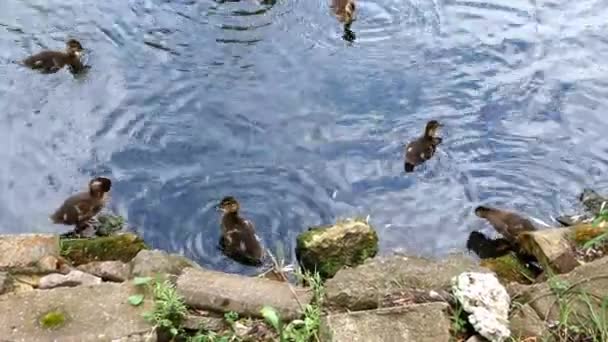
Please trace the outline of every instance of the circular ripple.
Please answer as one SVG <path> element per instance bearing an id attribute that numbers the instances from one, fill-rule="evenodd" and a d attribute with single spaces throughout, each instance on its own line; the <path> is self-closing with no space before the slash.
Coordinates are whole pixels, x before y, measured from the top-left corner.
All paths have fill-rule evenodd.
<path id="1" fill-rule="evenodd" d="M 133 208 L 129 214 L 129 220 L 138 226 L 146 239 L 156 247 L 181 252 L 208 267 L 228 270 L 232 272 L 255 272 L 250 268 L 239 264 L 223 256 L 217 248 L 220 232 L 220 216 L 214 208 L 224 196 L 235 196 L 241 203 L 242 215 L 255 223 L 257 232 L 266 247 L 276 255 L 280 249 L 287 263 L 292 262 L 295 238 L 306 227 L 330 220 L 332 216 L 326 192 L 319 188 L 305 171 L 273 167 L 250 167 L 241 167 L 236 171 L 228 170 L 205 174 L 199 169 L 192 169 L 189 175 L 185 175 L 183 170 L 176 176 L 161 180 L 149 186 L 122 206 Z M 137 179 L 121 179 L 119 182 L 129 184 Z"/>

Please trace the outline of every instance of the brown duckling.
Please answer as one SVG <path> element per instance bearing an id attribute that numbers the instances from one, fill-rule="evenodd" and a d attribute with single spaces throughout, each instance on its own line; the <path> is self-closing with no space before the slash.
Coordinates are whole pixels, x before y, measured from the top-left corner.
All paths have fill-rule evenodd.
<path id="1" fill-rule="evenodd" d="M 438 145 L 442 142 L 442 137 L 437 137 L 438 129 L 443 126 L 436 120 L 431 120 L 426 125 L 424 134 L 417 139 L 408 144 L 405 149 L 405 159 L 404 166 L 405 172 L 412 172 L 415 166 L 419 165 L 430 159 L 434 154 Z"/>
<path id="2" fill-rule="evenodd" d="M 264 250 L 255 232 L 255 227 L 252 222 L 243 218 L 239 214 L 240 205 L 233 196 L 229 196 L 222 199 L 217 208 L 223 212 L 221 224 L 222 231 L 219 243 L 221 251 L 229 257 L 235 260 L 248 265 L 258 266 L 262 264 L 262 260 L 264 256 Z"/>
<path id="3" fill-rule="evenodd" d="M 83 69 L 83 65 L 80 59 L 83 49 L 82 45 L 76 39 L 71 39 L 66 42 L 66 52 L 56 51 L 43 51 L 24 59 L 21 63 L 30 68 L 39 70 L 44 73 L 54 73 L 67 65 L 68 65 L 73 73 Z"/>
<path id="4" fill-rule="evenodd" d="M 341 23 L 343 23 L 348 26 L 355 20 L 356 9 L 355 0 L 332 0 L 331 8 L 333 11 L 337 19 Z"/>
<path id="5" fill-rule="evenodd" d="M 498 232 L 507 240 L 516 246 L 518 236 L 523 232 L 536 230 L 535 226 L 527 219 L 520 216 L 514 213 L 494 208 L 483 206 L 478 206 L 475 210 L 476 215 L 481 218 L 485 218 L 494 228 Z"/>
<path id="6" fill-rule="evenodd" d="M 111 188 L 111 182 L 108 178 L 100 177 L 92 179 L 89 183 L 89 190 L 85 192 L 81 192 L 73 195 L 66 199 L 56 212 L 50 216 L 51 221 L 56 224 L 75 225 L 75 232 L 79 233 L 88 227 L 88 221 L 100 212 L 107 202 L 109 197 L 108 193 Z"/>

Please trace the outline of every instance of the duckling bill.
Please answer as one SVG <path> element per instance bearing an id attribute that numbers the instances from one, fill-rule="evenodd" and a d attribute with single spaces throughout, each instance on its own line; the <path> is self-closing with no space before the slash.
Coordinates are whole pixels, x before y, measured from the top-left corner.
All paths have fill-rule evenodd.
<path id="1" fill-rule="evenodd" d="M 56 224 L 75 225 L 75 232 L 79 233 L 86 229 L 90 220 L 102 210 L 109 198 L 109 192 L 111 188 L 111 183 L 110 179 L 103 177 L 96 177 L 89 182 L 89 187 L 88 191 L 77 193 L 67 198 L 63 203 L 50 217 L 51 221 Z"/>
<path id="2" fill-rule="evenodd" d="M 516 246 L 518 236 L 523 232 L 536 230 L 535 226 L 527 219 L 515 213 L 495 208 L 484 206 L 479 206 L 475 209 L 475 213 L 478 217 L 486 219 L 494 228 L 499 233 L 507 240 Z"/>
<path id="3" fill-rule="evenodd" d="M 436 120 L 430 120 L 425 127 L 424 134 L 407 145 L 405 149 L 405 157 L 404 166 L 405 172 L 413 172 L 415 167 L 422 164 L 431 158 L 435 153 L 437 146 L 442 142 L 442 138 L 437 136 L 439 129 L 443 126 Z"/>
<path id="4" fill-rule="evenodd" d="M 247 265 L 256 266 L 261 266 L 264 255 L 264 250 L 256 234 L 254 224 L 240 216 L 240 204 L 234 197 L 229 196 L 222 199 L 217 208 L 222 211 L 223 215 L 221 221 L 221 235 L 219 243 L 220 248 L 225 255 L 237 261 Z"/>
<path id="5" fill-rule="evenodd" d="M 84 66 L 80 60 L 82 52 L 84 50 L 80 42 L 74 39 L 71 39 L 66 42 L 66 48 L 65 52 L 59 51 L 43 51 L 33 55 L 23 60 L 21 63 L 29 68 L 41 71 L 43 73 L 55 73 L 67 65 L 73 73 L 84 69 Z"/>

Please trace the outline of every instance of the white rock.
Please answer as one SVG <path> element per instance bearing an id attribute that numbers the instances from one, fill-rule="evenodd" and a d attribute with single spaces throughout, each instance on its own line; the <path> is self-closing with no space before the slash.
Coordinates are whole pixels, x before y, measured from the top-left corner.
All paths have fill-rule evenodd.
<path id="1" fill-rule="evenodd" d="M 82 285 L 94 285 L 99 284 L 102 282 L 101 278 L 92 275 L 78 270 L 72 270 L 66 275 L 54 273 L 55 274 L 50 274 L 40 279 L 39 286 L 40 289 L 49 289 L 57 287 L 70 287 Z"/>
<path id="2" fill-rule="evenodd" d="M 510 304 L 510 298 L 506 290 L 493 273 L 484 273 L 466 272 L 457 276 L 452 279 L 452 290 L 454 295 L 462 306 L 463 310 L 469 314 L 469 321 L 479 334 L 492 342 L 501 342 L 510 337 L 511 333 L 509 327 L 509 323 L 508 316 Z"/>

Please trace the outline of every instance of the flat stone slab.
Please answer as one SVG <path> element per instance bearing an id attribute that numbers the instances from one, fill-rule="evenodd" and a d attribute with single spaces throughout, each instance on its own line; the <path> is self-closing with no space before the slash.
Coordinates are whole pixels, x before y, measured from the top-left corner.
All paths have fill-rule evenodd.
<path id="1" fill-rule="evenodd" d="M 450 341 L 450 320 L 448 312 L 448 305 L 444 303 L 428 303 L 401 307 L 389 308 L 329 315 L 322 318 L 321 325 L 322 341 L 330 341 L 341 342 L 345 341 L 352 342 L 444 342 Z"/>
<path id="2" fill-rule="evenodd" d="M 579 265 L 574 249 L 567 236 L 571 231 L 566 228 L 559 228 L 555 229 L 547 229 L 522 233 L 518 238 L 524 250 L 530 254 L 535 256 L 541 264 L 545 270 L 550 268 L 557 273 L 565 273 L 569 272 Z"/>
<path id="3" fill-rule="evenodd" d="M 608 256 L 578 267 L 571 272 L 567 274 L 556 276 L 553 280 L 554 284 L 553 287 L 557 287 L 563 290 L 569 289 L 562 297 L 567 298 L 571 310 L 570 315 L 570 319 L 572 323 L 576 323 L 578 319 L 588 322 L 591 313 L 589 310 L 589 303 L 597 316 L 601 311 L 601 304 L 598 298 L 604 298 L 608 297 Z M 541 284 L 526 286 L 521 285 L 514 288 L 515 296 L 514 301 L 524 304 L 529 304 L 536 312 L 542 320 L 555 321 L 559 319 L 560 312 L 557 298 L 555 291 L 549 283 L 547 282 Z M 588 303 L 585 299 L 583 293 L 587 295 Z"/>
<path id="4" fill-rule="evenodd" d="M 407 294 L 408 290 L 424 291 L 449 289 L 452 277 L 464 272 L 492 272 L 477 265 L 473 259 L 465 255 L 452 255 L 438 261 L 415 257 L 396 256 L 381 258 L 376 258 L 355 268 L 340 270 L 334 277 L 326 282 L 326 304 L 336 309 L 359 310 L 373 309 L 379 307 L 384 298 L 395 293 Z"/>
<path id="5" fill-rule="evenodd" d="M 15 235 L 0 235 L 0 270 L 6 270 L 24 268 L 35 266 L 40 259 L 48 256 L 59 257 L 60 253 L 59 236 L 50 234 L 19 234 Z"/>
<path id="6" fill-rule="evenodd" d="M 250 277 L 207 270 L 191 268 L 185 268 L 177 281 L 177 292 L 184 297 L 186 303 L 191 307 L 219 312 L 235 311 L 243 316 L 261 317 L 260 310 L 265 306 L 270 306 L 277 310 L 283 319 L 290 320 L 300 316 L 302 311 L 294 295 L 290 289 L 289 284 L 261 278 Z M 297 286 L 292 286 L 301 304 L 305 305 L 309 303 L 312 297 L 311 291 Z"/>
<path id="7" fill-rule="evenodd" d="M 0 340 L 15 342 L 34 342 L 57 341 L 66 342 L 97 341 L 106 341 L 119 340 L 124 337 L 146 334 L 152 327 L 143 319 L 142 314 L 151 310 L 153 302 L 147 298 L 143 304 L 137 307 L 128 304 L 128 297 L 138 291 L 132 284 L 104 283 L 99 285 L 68 288 L 58 288 L 50 290 L 37 290 L 28 292 L 8 294 L 0 297 Z M 43 316 L 52 311 L 63 312 L 66 321 L 61 325 L 53 329 L 41 327 L 40 320 Z"/>

